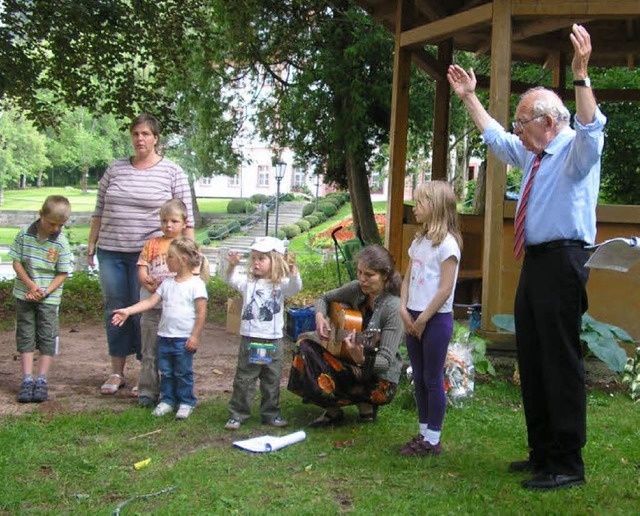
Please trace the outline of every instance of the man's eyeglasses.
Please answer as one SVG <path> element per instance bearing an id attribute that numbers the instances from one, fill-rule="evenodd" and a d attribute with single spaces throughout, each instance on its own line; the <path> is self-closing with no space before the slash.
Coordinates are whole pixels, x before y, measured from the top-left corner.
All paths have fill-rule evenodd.
<path id="1" fill-rule="evenodd" d="M 540 115 L 534 117 L 528 120 L 520 121 L 522 120 L 517 120 L 512 122 L 512 125 L 514 132 L 520 132 L 524 129 L 525 125 L 529 124 L 531 122 L 544 116 L 546 116 L 544 114 L 540 114 Z"/>

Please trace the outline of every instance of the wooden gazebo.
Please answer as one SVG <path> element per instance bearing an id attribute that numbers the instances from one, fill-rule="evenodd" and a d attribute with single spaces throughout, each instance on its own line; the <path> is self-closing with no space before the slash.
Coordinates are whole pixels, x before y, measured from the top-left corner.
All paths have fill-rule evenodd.
<path id="1" fill-rule="evenodd" d="M 589 66 L 610 67 L 634 67 L 640 60 L 640 1 L 633 0 L 356 0 L 373 18 L 394 33 L 395 41 L 390 153 L 390 197 L 388 203 L 386 244 L 398 264 L 403 264 L 406 251 L 406 211 L 403 202 L 411 61 L 436 80 L 436 101 L 433 137 L 432 178 L 446 178 L 448 154 L 449 87 L 445 74 L 456 49 L 492 56 L 490 77 L 479 77 L 479 86 L 488 88 L 490 93 L 489 112 L 506 127 L 511 116 L 509 100 L 511 93 L 521 93 L 533 85 L 511 82 L 511 60 L 538 64 L 552 71 L 552 85 L 563 98 L 573 99 L 573 91 L 565 88 L 573 51 L 568 35 L 574 22 L 585 25 L 591 34 L 594 49 Z M 519 267 L 505 251 L 511 245 L 514 202 L 504 200 L 506 166 L 490 154 L 487 162 L 485 215 L 482 222 L 478 267 L 482 283 L 482 328 L 486 333 L 492 330 L 491 315 L 510 311 Z M 640 234 L 640 210 L 635 207 L 609 207 L 599 207 L 599 240 L 618 234 L 623 230 Z M 604 90 L 595 85 L 597 100 L 640 101 L 640 90 Z M 609 313 L 600 313 L 607 321 L 627 328 L 636 339 L 640 338 L 640 322 L 621 320 L 614 307 Z M 628 290 L 637 292 L 639 279 L 636 275 L 613 280 L 623 283 L 614 294 Z M 600 223 L 601 217 L 613 214 L 610 231 Z M 603 272 L 602 286 L 612 290 L 612 280 Z M 425 45 L 437 46 L 437 59 L 424 50 Z M 598 288 L 598 281 L 593 274 L 589 289 Z M 638 313 L 638 299 L 627 311 Z"/>

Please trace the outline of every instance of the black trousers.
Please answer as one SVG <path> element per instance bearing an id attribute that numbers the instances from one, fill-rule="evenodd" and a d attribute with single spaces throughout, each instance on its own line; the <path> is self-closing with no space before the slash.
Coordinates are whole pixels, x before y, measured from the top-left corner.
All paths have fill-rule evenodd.
<path id="1" fill-rule="evenodd" d="M 584 364 L 580 339 L 581 317 L 588 307 L 586 288 L 589 270 L 584 267 L 589 253 L 580 247 L 562 247 L 536 252 L 526 252 L 515 300 L 515 318 L 517 349 L 523 400 L 531 459 L 545 472 L 557 474 L 585 474 L 581 450 L 586 442 L 586 394 Z"/>

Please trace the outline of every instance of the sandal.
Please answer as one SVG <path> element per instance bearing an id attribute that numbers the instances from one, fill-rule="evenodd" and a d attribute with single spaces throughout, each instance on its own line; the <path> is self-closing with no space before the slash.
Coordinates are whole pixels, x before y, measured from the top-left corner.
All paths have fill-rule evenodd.
<path id="1" fill-rule="evenodd" d="M 328 412 L 326 411 L 321 415 L 310 423 L 309 422 L 309 427 L 314 428 L 320 428 L 338 424 L 344 420 L 344 413 L 341 409 L 335 416 L 330 416 Z"/>
<path id="2" fill-rule="evenodd" d="M 119 389 L 125 387 L 125 382 L 123 376 L 119 374 L 114 373 L 109 376 L 105 382 L 100 388 L 101 394 L 106 395 L 112 395 L 118 392 Z M 117 384 L 109 382 L 113 379 L 117 379 L 118 383 Z"/>

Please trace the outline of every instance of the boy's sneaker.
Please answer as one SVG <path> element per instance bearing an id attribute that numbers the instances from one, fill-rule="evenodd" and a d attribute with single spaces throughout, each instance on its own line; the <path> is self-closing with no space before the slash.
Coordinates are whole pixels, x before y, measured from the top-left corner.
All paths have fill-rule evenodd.
<path id="1" fill-rule="evenodd" d="M 239 429 L 242 423 L 238 420 L 230 417 L 224 427 L 225 429 L 230 430 L 235 430 Z"/>
<path id="2" fill-rule="evenodd" d="M 185 404 L 180 404 L 177 412 L 175 418 L 179 420 L 183 420 L 188 418 L 194 409 L 194 406 L 189 405 Z"/>
<path id="3" fill-rule="evenodd" d="M 38 403 L 46 401 L 48 396 L 48 390 L 47 381 L 38 380 L 35 382 L 35 386 L 33 390 L 33 396 L 32 401 Z"/>
<path id="4" fill-rule="evenodd" d="M 160 402 L 156 407 L 152 413 L 153 416 L 157 417 L 161 417 L 169 414 L 173 412 L 174 408 L 174 407 L 169 404 L 164 402 Z"/>
<path id="5" fill-rule="evenodd" d="M 28 403 L 33 402 L 34 382 L 32 381 L 23 381 L 20 388 L 17 398 L 18 403 Z"/>
<path id="6" fill-rule="evenodd" d="M 279 428 L 288 426 L 288 421 L 279 416 L 267 423 L 270 426 Z"/>

